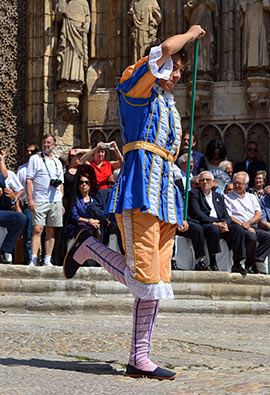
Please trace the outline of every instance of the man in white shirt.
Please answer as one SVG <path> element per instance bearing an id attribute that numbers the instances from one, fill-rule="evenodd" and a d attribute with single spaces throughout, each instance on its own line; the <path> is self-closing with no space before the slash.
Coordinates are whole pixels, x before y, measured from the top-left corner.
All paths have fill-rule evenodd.
<path id="1" fill-rule="evenodd" d="M 44 226 L 46 226 L 45 253 L 44 266 L 52 266 L 51 257 L 54 245 L 54 241 L 55 227 L 62 227 L 63 212 L 62 209 L 63 187 L 64 178 L 63 175 L 63 168 L 61 163 L 53 154 L 53 150 L 57 144 L 54 136 L 50 134 L 43 135 L 42 148 L 42 152 L 38 154 L 33 155 L 29 160 L 27 171 L 26 187 L 27 191 L 28 207 L 33 213 L 33 232 L 31 244 L 32 252 L 31 266 L 37 266 L 37 256 L 40 245 L 40 239 Z"/>
<path id="2" fill-rule="evenodd" d="M 262 218 L 262 214 L 260 205 L 255 195 L 246 192 L 246 188 L 249 182 L 249 175 L 245 172 L 239 172 L 233 175 L 233 191 L 225 196 L 226 201 L 226 205 L 228 212 L 231 217 L 232 223 L 240 225 L 244 229 L 245 233 L 246 257 L 246 268 L 250 273 L 259 272 L 265 273 L 264 262 L 270 251 L 270 233 L 257 227 Z"/>

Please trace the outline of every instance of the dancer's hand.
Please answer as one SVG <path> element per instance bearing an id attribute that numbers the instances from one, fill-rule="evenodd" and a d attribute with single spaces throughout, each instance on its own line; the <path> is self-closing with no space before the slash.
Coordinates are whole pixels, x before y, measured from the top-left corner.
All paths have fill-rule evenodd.
<path id="1" fill-rule="evenodd" d="M 191 34 L 191 39 L 188 41 L 193 41 L 197 38 L 202 38 L 206 33 L 206 31 L 199 25 L 194 25 L 192 26 L 191 26 L 187 32 L 187 33 Z"/>
<path id="2" fill-rule="evenodd" d="M 182 226 L 181 226 L 177 224 L 177 230 L 180 232 L 186 232 L 188 230 L 189 226 L 187 221 L 183 221 L 183 222 Z"/>

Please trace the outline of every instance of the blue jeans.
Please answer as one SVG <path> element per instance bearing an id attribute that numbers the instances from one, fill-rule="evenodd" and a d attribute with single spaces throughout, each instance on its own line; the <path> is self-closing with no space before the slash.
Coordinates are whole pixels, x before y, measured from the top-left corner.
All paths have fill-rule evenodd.
<path id="1" fill-rule="evenodd" d="M 26 221 L 27 220 L 25 215 L 23 214 L 11 211 L 0 210 L 0 226 L 7 228 L 7 232 L 8 232 L 3 242 L 1 247 L 1 251 L 8 253 L 12 253 L 16 244 L 16 242 L 19 236 L 25 225 Z"/>
<path id="2" fill-rule="evenodd" d="M 23 230 L 23 250 L 24 264 L 29 264 L 31 261 L 32 254 L 31 249 L 31 241 L 33 228 L 32 223 L 32 213 L 28 207 L 28 206 L 25 202 L 22 210 L 27 219 L 25 226 Z"/>

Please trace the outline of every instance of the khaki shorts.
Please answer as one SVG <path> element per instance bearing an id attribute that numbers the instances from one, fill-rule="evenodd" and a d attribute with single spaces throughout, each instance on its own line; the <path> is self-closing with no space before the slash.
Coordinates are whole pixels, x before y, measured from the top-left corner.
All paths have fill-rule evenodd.
<path id="1" fill-rule="evenodd" d="M 35 203 L 35 210 L 32 221 L 33 225 L 41 226 L 60 227 L 63 225 L 63 218 L 62 203 L 61 201 L 59 202 L 41 202 Z"/>

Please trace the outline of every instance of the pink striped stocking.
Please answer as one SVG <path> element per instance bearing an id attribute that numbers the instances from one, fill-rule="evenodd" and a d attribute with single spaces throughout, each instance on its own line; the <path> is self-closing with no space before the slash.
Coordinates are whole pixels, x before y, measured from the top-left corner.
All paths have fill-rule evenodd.
<path id="1" fill-rule="evenodd" d="M 131 350 L 130 355 L 129 364 L 139 369 L 146 371 L 154 371 L 157 366 L 149 360 L 149 356 L 151 337 L 152 333 L 156 316 L 157 316 L 159 300 L 144 300 L 136 297 L 134 302 L 133 313 L 133 330 Z"/>
<path id="2" fill-rule="evenodd" d="M 126 266 L 124 256 L 112 250 L 108 247 L 103 244 L 93 237 L 91 235 L 77 250 L 73 256 L 73 259 L 82 265 L 87 259 L 93 259 L 106 269 L 113 277 L 115 279 L 126 285 L 124 270 Z"/>

